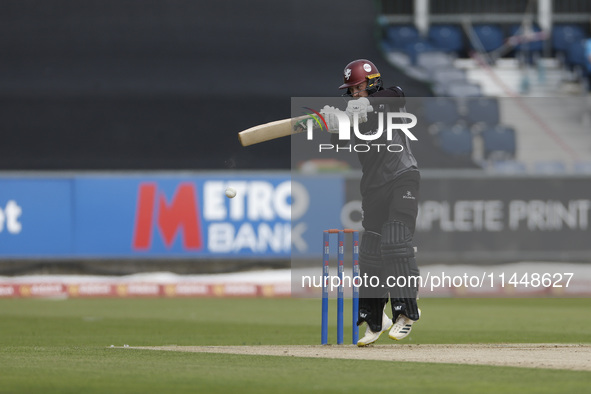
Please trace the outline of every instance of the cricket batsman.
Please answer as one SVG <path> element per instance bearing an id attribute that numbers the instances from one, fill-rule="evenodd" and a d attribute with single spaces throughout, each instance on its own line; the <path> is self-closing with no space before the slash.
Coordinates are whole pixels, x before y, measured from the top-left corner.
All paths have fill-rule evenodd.
<path id="1" fill-rule="evenodd" d="M 389 337 L 398 341 L 409 335 L 413 325 L 421 317 L 417 302 L 418 285 L 409 279 L 420 275 L 415 258 L 413 242 L 418 206 L 420 175 L 416 160 L 411 151 L 408 136 L 396 129 L 392 134 L 392 140 L 387 140 L 387 133 L 383 132 L 379 138 L 370 142 L 374 144 L 396 144 L 404 148 L 397 152 L 373 149 L 357 153 L 362 169 L 360 188 L 362 196 L 363 225 L 364 231 L 360 245 L 359 263 L 361 276 L 380 278 L 378 287 L 360 286 L 358 325 L 367 324 L 365 335 L 358 341 L 357 346 L 366 346 L 375 342 L 382 333 L 389 330 Z M 370 137 L 381 126 L 377 113 L 392 112 L 405 112 L 405 96 L 401 88 L 396 86 L 384 88 L 380 72 L 370 60 L 360 59 L 347 64 L 343 72 L 344 83 L 340 87 L 350 99 L 345 112 L 353 124 L 357 119 L 359 133 Z M 369 143 L 351 132 L 353 141 L 339 140 L 339 117 L 343 116 L 342 111 L 333 107 L 326 106 L 320 111 L 325 118 L 329 131 L 333 133 L 331 137 L 332 144 L 342 146 L 355 143 Z M 391 302 L 392 320 L 386 313 L 386 303 Z"/>

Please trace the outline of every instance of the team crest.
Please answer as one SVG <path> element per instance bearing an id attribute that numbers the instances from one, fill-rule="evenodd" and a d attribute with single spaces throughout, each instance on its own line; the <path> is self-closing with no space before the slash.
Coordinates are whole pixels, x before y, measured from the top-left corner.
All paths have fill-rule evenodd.
<path id="1" fill-rule="evenodd" d="M 347 68 L 345 71 L 344 75 L 345 79 L 349 80 L 349 79 L 351 75 L 351 71 L 352 73 L 351 69 Z"/>

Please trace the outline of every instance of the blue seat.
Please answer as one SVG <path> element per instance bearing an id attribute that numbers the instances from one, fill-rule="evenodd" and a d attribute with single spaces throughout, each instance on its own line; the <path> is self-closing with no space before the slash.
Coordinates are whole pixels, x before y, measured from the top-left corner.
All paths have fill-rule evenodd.
<path id="1" fill-rule="evenodd" d="M 431 75 L 435 70 L 444 69 L 455 68 L 453 65 L 454 61 L 454 57 L 443 52 L 438 50 L 434 51 L 428 51 L 418 52 L 417 55 L 416 65 L 427 71 Z"/>
<path id="2" fill-rule="evenodd" d="M 423 116 L 422 117 L 426 121 L 428 125 L 439 124 L 450 126 L 456 124 L 461 118 L 458 107 L 458 103 L 455 99 L 444 97 L 440 97 L 436 98 L 426 98 L 423 103 L 422 112 Z"/>
<path id="3" fill-rule="evenodd" d="M 474 25 L 474 32 L 482 44 L 482 48 L 474 48 L 477 49 L 482 49 L 486 52 L 492 51 L 500 47 L 504 44 L 504 36 L 502 31 L 500 27 L 496 25 L 488 24 L 481 25 Z"/>
<path id="4" fill-rule="evenodd" d="M 471 98 L 466 100 L 466 120 L 471 124 L 483 123 L 488 126 L 494 126 L 498 125 L 500 118 L 499 101 L 493 97 L 481 97 L 479 98 Z"/>
<path id="5" fill-rule="evenodd" d="M 386 45 L 393 50 L 403 50 L 407 44 L 412 43 L 420 39 L 420 35 L 417 29 L 414 25 L 390 25 L 385 28 L 384 40 Z"/>
<path id="6" fill-rule="evenodd" d="M 558 161 L 542 161 L 534 163 L 533 168 L 534 172 L 538 174 L 550 175 L 561 174 L 566 173 L 566 167 L 565 163 Z"/>
<path id="7" fill-rule="evenodd" d="M 489 168 L 493 171 L 497 173 L 508 174 L 523 174 L 527 172 L 527 168 L 525 164 L 521 162 L 513 160 L 501 160 L 497 161 L 492 161 Z"/>
<path id="8" fill-rule="evenodd" d="M 458 25 L 431 25 L 428 31 L 428 38 L 434 47 L 441 51 L 458 53 L 464 50 L 464 43 L 462 33 L 462 31 Z"/>
<path id="9" fill-rule="evenodd" d="M 431 75 L 430 75 L 432 82 L 437 83 L 446 83 L 456 81 L 467 81 L 466 71 L 463 69 L 452 67 L 441 67 L 431 70 Z"/>
<path id="10" fill-rule="evenodd" d="M 468 83 L 465 70 L 453 67 L 449 67 L 445 68 L 440 68 L 431 70 L 430 79 L 432 83 L 431 87 L 433 92 L 435 96 L 450 96 L 448 90 L 451 85 L 460 83 L 461 84 Z"/>
<path id="11" fill-rule="evenodd" d="M 586 63 L 586 69 L 587 75 L 591 76 L 591 38 L 585 40 L 585 57 L 586 57 L 588 61 Z"/>
<path id="12" fill-rule="evenodd" d="M 569 68 L 573 68 L 575 66 L 581 66 L 586 69 L 588 60 L 586 56 L 586 39 L 581 39 L 571 43 L 567 48 L 565 61 Z"/>
<path id="13" fill-rule="evenodd" d="M 496 125 L 498 126 L 485 128 L 480 134 L 483 142 L 484 154 L 485 159 L 503 159 L 505 160 L 514 158 L 516 153 L 516 134 L 514 129 L 508 126 Z"/>
<path id="14" fill-rule="evenodd" d="M 524 51 L 533 52 L 543 52 L 544 42 L 543 40 L 537 40 L 533 41 L 521 43 L 515 46 L 515 50 L 518 52 Z M 523 34 L 523 25 L 513 25 L 510 30 L 511 36 L 518 36 Z M 542 31 L 539 26 L 533 23 L 532 29 L 534 33 L 539 33 Z"/>
<path id="15" fill-rule="evenodd" d="M 578 161 L 573 164 L 573 169 L 575 173 L 580 174 L 591 174 L 591 161 Z"/>
<path id="16" fill-rule="evenodd" d="M 553 49 L 558 52 L 566 52 L 568 49 L 571 43 L 584 39 L 585 35 L 581 27 L 577 25 L 563 24 L 558 24 L 553 26 L 551 36 L 551 41 Z"/>
<path id="17" fill-rule="evenodd" d="M 449 127 L 443 127 L 438 130 L 436 136 L 439 146 L 443 152 L 455 156 L 471 156 L 473 151 L 473 142 L 472 133 L 464 125 L 456 125 Z"/>
<path id="18" fill-rule="evenodd" d="M 475 83 L 465 82 L 461 82 L 459 81 L 454 83 L 449 84 L 446 88 L 446 92 L 448 96 L 455 97 L 482 97 L 482 90 L 480 85 Z"/>
<path id="19" fill-rule="evenodd" d="M 435 48 L 426 40 L 422 39 L 417 39 L 404 45 L 403 50 L 409 57 L 410 63 L 417 66 L 419 54 L 429 52 L 434 52 Z"/>

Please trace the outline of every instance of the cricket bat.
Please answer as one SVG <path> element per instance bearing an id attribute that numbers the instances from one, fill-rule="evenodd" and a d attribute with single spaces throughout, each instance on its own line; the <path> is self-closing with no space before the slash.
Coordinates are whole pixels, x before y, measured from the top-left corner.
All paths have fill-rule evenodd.
<path id="1" fill-rule="evenodd" d="M 242 146 L 247 146 L 283 137 L 305 131 L 298 122 L 310 118 L 309 114 L 297 117 L 275 121 L 249 128 L 238 133 L 239 140 Z"/>

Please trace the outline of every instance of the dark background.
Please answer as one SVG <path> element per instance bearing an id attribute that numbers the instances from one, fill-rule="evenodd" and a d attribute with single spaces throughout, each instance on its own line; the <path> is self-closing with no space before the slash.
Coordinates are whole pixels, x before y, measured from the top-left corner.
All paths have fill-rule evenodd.
<path id="1" fill-rule="evenodd" d="M 339 95 L 342 68 L 351 60 L 364 57 L 373 60 L 383 74 L 386 84 L 401 85 L 410 96 L 430 96 L 428 87 L 409 79 L 389 66 L 377 48 L 375 23 L 376 11 L 372 2 L 354 1 L 322 2 L 307 0 L 279 1 L 273 0 L 200 2 L 192 0 L 4 0 L 0 17 L 0 170 L 100 170 L 206 169 L 227 168 L 250 169 L 290 168 L 290 139 L 286 138 L 244 148 L 239 145 L 236 133 L 249 127 L 290 116 L 290 97 Z"/>

